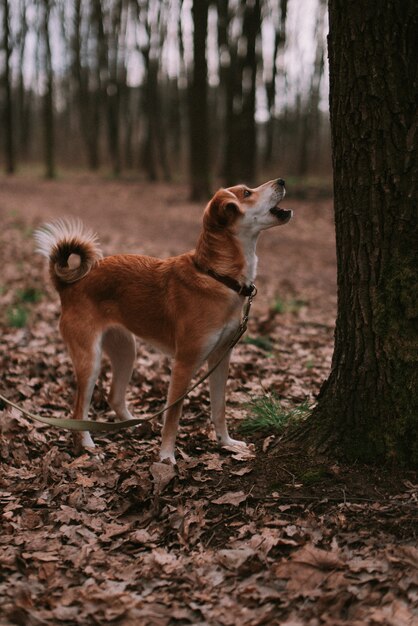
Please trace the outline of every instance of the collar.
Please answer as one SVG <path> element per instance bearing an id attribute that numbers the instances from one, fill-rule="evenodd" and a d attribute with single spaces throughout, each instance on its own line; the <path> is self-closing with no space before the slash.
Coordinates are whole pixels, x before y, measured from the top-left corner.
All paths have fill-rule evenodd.
<path id="1" fill-rule="evenodd" d="M 204 269 L 201 267 L 194 261 L 195 266 L 197 270 L 201 272 L 206 274 L 236 292 L 239 296 L 249 297 L 254 296 L 256 292 L 256 286 L 252 283 L 248 285 L 241 283 L 237 280 L 229 276 L 219 274 L 210 268 Z"/>

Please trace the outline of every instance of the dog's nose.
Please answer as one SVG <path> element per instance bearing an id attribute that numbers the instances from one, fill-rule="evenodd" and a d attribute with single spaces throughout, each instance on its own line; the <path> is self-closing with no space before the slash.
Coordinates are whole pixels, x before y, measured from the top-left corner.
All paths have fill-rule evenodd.
<path id="1" fill-rule="evenodd" d="M 283 187 L 285 186 L 285 180 L 281 178 L 277 179 L 277 184 Z"/>

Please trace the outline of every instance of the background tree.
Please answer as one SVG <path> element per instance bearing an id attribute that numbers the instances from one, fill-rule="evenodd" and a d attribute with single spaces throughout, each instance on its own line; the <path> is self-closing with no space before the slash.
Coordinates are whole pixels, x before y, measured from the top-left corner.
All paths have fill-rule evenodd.
<path id="1" fill-rule="evenodd" d="M 369 461 L 395 461 L 418 466 L 418 300 L 417 283 L 418 251 L 416 243 L 417 219 L 418 142 L 416 97 L 418 90 L 417 74 L 418 8 L 416 0 L 386 0 L 377 4 L 354 0 L 329 0 L 330 102 L 333 156 L 338 276 L 338 313 L 331 375 L 321 390 L 317 408 L 310 423 L 310 442 L 332 451 L 337 446 L 348 458 Z"/>
<path id="2" fill-rule="evenodd" d="M 266 144 L 264 154 L 263 163 L 266 167 L 271 161 L 273 156 L 273 152 L 275 129 L 275 118 L 276 100 L 279 58 L 279 54 L 283 54 L 286 38 L 286 24 L 288 0 L 280 0 L 280 3 L 275 25 L 275 31 L 274 50 L 270 72 L 270 75 L 265 79 L 267 102 L 269 113 L 269 118 L 266 125 Z"/>
<path id="3" fill-rule="evenodd" d="M 13 137 L 13 112 L 10 61 L 12 50 L 10 27 L 10 17 L 9 4 L 8 0 L 3 0 L 3 41 L 4 65 L 3 79 L 4 91 L 4 117 L 5 139 L 6 172 L 12 174 L 15 169 L 14 144 Z"/>
<path id="4" fill-rule="evenodd" d="M 53 90 L 53 84 L 54 80 L 53 73 L 50 34 L 49 30 L 50 24 L 51 0 L 42 0 L 40 22 L 41 20 L 41 27 L 43 51 L 43 68 L 45 75 L 45 82 L 43 100 L 44 138 L 45 174 L 47 178 L 52 178 L 55 176 L 54 113 Z"/>
<path id="5" fill-rule="evenodd" d="M 227 79 L 225 132 L 227 136 L 225 154 L 225 184 L 229 185 L 238 180 L 243 180 L 250 184 L 254 183 L 257 150 L 255 116 L 257 67 L 258 67 L 257 43 L 261 27 L 260 0 L 249 3 L 241 0 L 238 13 L 235 20 L 239 22 L 241 32 L 239 37 L 229 37 L 229 70 Z"/>
<path id="6" fill-rule="evenodd" d="M 189 92 L 190 124 L 190 163 L 191 185 L 191 199 L 196 200 L 206 199 L 210 195 L 209 174 L 209 148 L 207 71 L 206 48 L 208 12 L 209 0 L 193 0 L 193 19 L 194 23 L 193 44 L 194 56 L 192 77 Z"/>
<path id="7" fill-rule="evenodd" d="M 251 184 L 264 177 L 276 175 L 281 155 L 286 155 L 286 174 L 329 172 L 327 113 L 323 112 L 322 72 L 324 64 L 324 0 L 312 0 L 309 11 L 304 10 L 303 0 L 203 0 L 199 2 L 174 0 L 18 0 L 2 0 L 0 7 L 0 105 L 4 123 L 0 154 L 7 169 L 12 151 L 16 164 L 47 162 L 48 175 L 52 175 L 57 161 L 62 167 L 75 164 L 93 169 L 110 167 L 116 175 L 127 169 L 151 180 L 189 180 L 192 197 L 209 195 L 209 186 L 241 180 Z M 303 80 L 289 73 L 288 53 L 308 37 L 316 57 L 301 61 Z M 300 30 L 300 16 L 310 13 L 310 21 Z"/>

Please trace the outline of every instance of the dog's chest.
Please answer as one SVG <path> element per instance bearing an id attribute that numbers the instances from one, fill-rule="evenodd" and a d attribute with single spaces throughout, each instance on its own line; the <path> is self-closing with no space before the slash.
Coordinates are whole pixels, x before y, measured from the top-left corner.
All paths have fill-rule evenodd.
<path id="1" fill-rule="evenodd" d="M 237 330 L 239 325 L 239 319 L 233 319 L 228 321 L 224 326 L 212 333 L 207 342 L 205 349 L 203 358 L 204 360 L 210 356 L 214 352 L 221 348 L 226 347 L 226 345 L 232 338 L 234 334 Z"/>

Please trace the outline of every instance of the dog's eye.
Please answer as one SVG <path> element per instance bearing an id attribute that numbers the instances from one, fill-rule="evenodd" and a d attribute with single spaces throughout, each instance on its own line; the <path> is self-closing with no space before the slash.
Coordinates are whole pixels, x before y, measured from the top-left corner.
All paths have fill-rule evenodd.
<path id="1" fill-rule="evenodd" d="M 246 189 L 245 189 L 243 193 L 244 198 L 250 197 L 252 192 L 250 190 Z"/>

